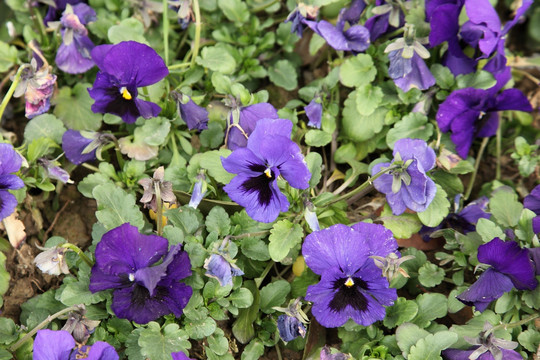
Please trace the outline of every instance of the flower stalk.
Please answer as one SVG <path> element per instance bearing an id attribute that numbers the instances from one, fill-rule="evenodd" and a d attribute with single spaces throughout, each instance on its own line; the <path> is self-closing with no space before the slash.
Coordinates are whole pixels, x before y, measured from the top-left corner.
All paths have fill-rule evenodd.
<path id="1" fill-rule="evenodd" d="M 0 120 L 2 117 L 6 107 L 13 95 L 20 81 L 22 73 L 29 65 L 27 64 L 23 64 L 25 65 L 20 66 L 15 76 L 11 85 L 3 99 L 1 103 L 0 104 Z"/>
<path id="2" fill-rule="evenodd" d="M 66 248 L 75 252 L 85 263 L 91 267 L 94 265 L 93 261 L 87 256 L 84 253 L 80 248 L 73 244 L 69 243 L 64 243 L 66 244 L 62 244 L 61 247 Z"/>
<path id="3" fill-rule="evenodd" d="M 482 142 L 479 150 L 475 164 L 474 170 L 471 176 L 471 178 L 464 196 L 464 200 L 468 199 L 472 191 L 475 181 L 479 168 L 483 154 L 489 140 L 489 138 L 485 137 Z"/>
<path id="4" fill-rule="evenodd" d="M 195 37 L 192 55 L 191 62 L 191 66 L 192 68 L 195 64 L 196 58 L 197 57 L 200 45 L 201 29 L 201 16 L 200 12 L 199 1 L 197 0 L 193 0 L 193 9 L 195 17 Z"/>

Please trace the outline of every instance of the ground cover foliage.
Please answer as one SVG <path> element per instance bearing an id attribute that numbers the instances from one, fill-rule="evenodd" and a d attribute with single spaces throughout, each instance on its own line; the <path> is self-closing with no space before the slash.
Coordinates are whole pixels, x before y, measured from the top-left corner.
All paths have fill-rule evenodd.
<path id="1" fill-rule="evenodd" d="M 0 240 L 0 359 L 386 359 L 537 359 L 540 355 L 540 245 L 539 124 L 538 59 L 532 55 L 540 46 L 540 6 L 532 1 L 444 0 L 409 1 L 317 0 L 308 1 L 242 0 L 7 0 L 0 4 L 1 141 L 0 146 L 0 216 L 3 230 Z"/>

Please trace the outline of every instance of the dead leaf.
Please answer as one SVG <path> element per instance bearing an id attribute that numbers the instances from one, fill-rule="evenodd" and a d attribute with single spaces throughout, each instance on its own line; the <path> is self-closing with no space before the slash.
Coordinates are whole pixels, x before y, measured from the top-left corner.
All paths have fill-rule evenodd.
<path id="1" fill-rule="evenodd" d="M 6 232 L 9 240 L 11 244 L 14 248 L 18 249 L 22 243 L 26 238 L 25 226 L 22 221 L 18 219 L 18 214 L 15 210 L 11 215 L 7 217 L 2 220 L 2 227 Z"/>

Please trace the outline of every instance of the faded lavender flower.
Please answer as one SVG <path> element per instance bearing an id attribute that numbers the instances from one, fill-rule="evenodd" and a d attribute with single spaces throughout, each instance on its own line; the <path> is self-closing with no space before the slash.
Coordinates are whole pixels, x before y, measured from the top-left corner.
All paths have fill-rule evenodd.
<path id="1" fill-rule="evenodd" d="M 316 212 L 316 209 L 312 202 L 306 199 L 304 201 L 304 217 L 308 225 L 312 231 L 319 231 L 320 227 L 318 219 Z"/>
<path id="2" fill-rule="evenodd" d="M 197 175 L 196 182 L 193 189 L 192 195 L 189 202 L 188 206 L 192 207 L 192 208 L 196 209 L 202 200 L 207 191 L 207 186 L 206 177 L 204 173 L 201 173 Z"/>
<path id="3" fill-rule="evenodd" d="M 146 208 L 149 208 L 155 212 L 157 211 L 157 201 L 158 197 L 162 201 L 171 204 L 176 203 L 176 198 L 172 189 L 172 183 L 169 181 L 164 181 L 164 167 L 162 166 L 155 170 L 152 178 L 146 178 L 142 179 L 138 182 L 143 188 L 143 195 L 140 200 Z"/>
<path id="4" fill-rule="evenodd" d="M 316 128 L 320 129 L 321 127 L 322 115 L 323 109 L 321 101 L 322 101 L 321 96 L 316 96 L 308 105 L 304 107 L 305 113 L 309 120 L 307 125 Z"/>
<path id="5" fill-rule="evenodd" d="M 375 255 L 370 256 L 374 261 L 375 265 L 382 271 L 383 276 L 387 278 L 390 283 L 399 273 L 408 279 L 410 277 L 406 271 L 400 267 L 403 262 L 416 258 L 414 255 L 408 255 L 400 258 L 397 254 L 391 252 L 384 257 Z"/>
<path id="6" fill-rule="evenodd" d="M 56 161 L 52 161 L 45 158 L 39 158 L 37 161 L 38 164 L 43 167 L 47 176 L 51 179 L 57 180 L 65 184 L 68 183 L 73 183 L 68 172 L 60 167 Z"/>
<path id="7" fill-rule="evenodd" d="M 191 22 L 195 20 L 195 17 L 193 13 L 192 6 L 192 0 L 169 0 L 168 3 L 170 8 L 171 8 L 177 12 L 177 16 L 178 22 L 181 26 L 182 30 L 184 30 L 188 27 Z"/>
<path id="8" fill-rule="evenodd" d="M 306 334 L 306 328 L 305 326 L 308 322 L 308 318 L 301 308 L 302 304 L 299 298 L 290 301 L 288 308 L 274 307 L 273 309 L 284 313 L 277 318 L 277 326 L 281 339 L 286 342 L 292 341 L 299 336 L 304 338 Z"/>
<path id="9" fill-rule="evenodd" d="M 93 332 L 96 327 L 101 323 L 97 320 L 91 320 L 85 317 L 86 311 L 85 306 L 81 305 L 79 310 L 71 311 L 68 315 L 67 321 L 64 325 L 61 330 L 69 332 L 73 337 L 77 343 L 85 343 Z"/>
<path id="10" fill-rule="evenodd" d="M 66 158 L 71 162 L 78 165 L 82 163 L 95 160 L 97 158 L 101 159 L 101 151 L 102 147 L 110 142 L 115 142 L 116 140 L 113 134 L 88 131 L 78 131 L 69 129 L 63 134 L 62 141 L 62 148 L 65 153 Z"/>
<path id="11" fill-rule="evenodd" d="M 244 275 L 244 273 L 235 263 L 236 261 L 231 258 L 229 250 L 229 241 L 227 236 L 220 245 L 216 245 L 214 250 L 210 257 L 205 260 L 203 267 L 207 270 L 205 275 L 209 277 L 214 278 L 223 286 L 232 285 L 232 277 Z"/>
<path id="12" fill-rule="evenodd" d="M 39 249 L 43 251 L 35 257 L 33 261 L 40 270 L 45 273 L 51 275 L 69 274 L 69 269 L 67 264 L 65 260 L 65 254 L 68 250 L 67 248 L 60 246 L 56 246 L 49 248 L 45 248 L 38 246 Z"/>

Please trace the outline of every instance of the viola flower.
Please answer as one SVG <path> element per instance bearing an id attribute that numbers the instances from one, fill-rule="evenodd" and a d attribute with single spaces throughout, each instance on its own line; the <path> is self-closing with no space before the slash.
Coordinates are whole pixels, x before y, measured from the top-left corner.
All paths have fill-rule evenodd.
<path id="1" fill-rule="evenodd" d="M 57 76 L 50 73 L 50 66 L 42 61 L 37 53 L 34 52 L 34 56 L 30 64 L 22 65 L 26 67 L 22 71 L 19 84 L 15 90 L 13 95 L 16 99 L 24 94 L 26 103 L 25 108 L 25 115 L 29 120 L 48 111 L 50 107 L 50 99 L 53 94 Z"/>
<path id="2" fill-rule="evenodd" d="M 179 352 L 171 353 L 172 359 L 175 360 L 194 360 L 185 355 L 186 354 L 181 351 Z"/>
<path id="3" fill-rule="evenodd" d="M 244 147 L 246 147 L 248 138 L 254 130 L 258 121 L 262 119 L 278 119 L 277 111 L 270 103 L 260 103 L 244 107 L 233 108 L 229 117 L 229 121 L 226 139 L 225 141 L 228 149 L 233 150 Z M 286 136 L 290 136 L 289 132 Z"/>
<path id="4" fill-rule="evenodd" d="M 180 117 L 187 125 L 190 130 L 203 130 L 208 128 L 208 111 L 202 107 L 194 103 L 192 99 L 188 96 L 175 91 L 170 94 L 175 99 L 177 106 L 177 110 Z"/>
<path id="5" fill-rule="evenodd" d="M 134 12 L 134 17 L 141 21 L 142 21 L 145 29 L 147 29 L 151 26 L 152 22 L 156 23 L 158 22 L 158 18 L 157 14 L 163 13 L 163 8 L 161 3 L 151 0 L 128 0 L 129 4 Z"/>
<path id="6" fill-rule="evenodd" d="M 386 47 L 385 52 L 389 53 L 390 66 L 388 70 L 389 76 L 393 79 L 395 83 L 402 91 L 407 92 L 413 87 L 425 90 L 434 85 L 436 80 L 427 67 L 423 59 L 428 59 L 430 55 L 426 48 L 415 38 L 415 31 L 413 26 L 406 25 L 404 37 L 398 39 Z"/>
<path id="7" fill-rule="evenodd" d="M 312 22 L 317 16 L 319 9 L 319 7 L 311 5 L 307 5 L 301 2 L 288 16 L 284 23 L 291 22 L 291 33 L 296 33 L 297 36 L 301 38 L 304 30 L 308 22 Z"/>
<path id="8" fill-rule="evenodd" d="M 328 328 L 341 327 L 350 318 L 360 325 L 368 326 L 379 320 L 383 320 L 385 316 L 385 306 L 390 306 L 397 297 L 396 290 L 389 288 L 388 280 L 383 276 L 381 271 L 369 256 L 377 256 L 385 257 L 391 253 L 399 254 L 397 250 L 397 242 L 393 237 L 391 231 L 378 224 L 359 223 L 350 227 L 340 224 L 309 234 L 303 243 L 302 252 L 306 263 L 311 270 L 317 274 L 322 275 L 319 283 L 308 287 L 305 299 L 313 302 L 312 313 L 320 324 Z"/>
<path id="9" fill-rule="evenodd" d="M 372 9 L 373 16 L 366 21 L 365 26 L 369 31 L 371 43 L 373 42 L 383 35 L 394 31 L 403 26 L 404 22 L 404 16 L 401 10 L 399 2 L 392 2 L 386 3 L 386 0 L 375 0 L 376 7 Z M 410 8 L 412 2 L 406 1 L 402 3 L 404 7 Z"/>
<path id="10" fill-rule="evenodd" d="M 126 223 L 105 233 L 96 248 L 95 255 L 96 262 L 92 269 L 89 288 L 92 293 L 108 289 L 114 289 L 111 307 L 117 317 L 144 324 L 170 313 L 180 317 L 192 294 L 192 288 L 178 281 L 191 275 L 191 265 L 187 253 L 181 250 L 181 244 L 173 246 L 168 251 L 168 242 L 165 238 L 154 235 L 144 235 L 139 233 L 137 227 Z M 159 265 L 154 264 L 161 261 Z"/>
<path id="11" fill-rule="evenodd" d="M 312 202 L 306 199 L 304 201 L 304 217 L 308 225 L 312 231 L 318 231 L 320 230 L 320 226 L 317 215 L 315 206 L 314 206 Z"/>
<path id="12" fill-rule="evenodd" d="M 69 332 L 78 343 L 85 343 L 93 332 L 96 327 L 101 323 L 97 320 L 91 320 L 85 317 L 86 311 L 85 306 L 81 304 L 80 309 L 72 311 L 68 314 L 68 318 L 65 324 L 61 330 Z"/>
<path id="13" fill-rule="evenodd" d="M 78 165 L 87 162 L 95 160 L 99 157 L 100 159 L 101 148 L 108 143 L 112 141 L 116 141 L 116 139 L 112 134 L 86 131 L 78 131 L 69 129 L 62 135 L 62 148 L 67 159 L 74 164 Z"/>
<path id="14" fill-rule="evenodd" d="M 164 181 L 164 167 L 160 166 L 154 173 L 152 178 L 146 178 L 139 180 L 139 184 L 143 187 L 144 193 L 140 200 L 147 208 L 149 208 L 155 212 L 157 211 L 157 193 L 159 192 L 161 201 L 167 203 L 172 204 L 176 203 L 176 198 L 172 189 L 172 182 L 168 181 Z"/>
<path id="15" fill-rule="evenodd" d="M 305 337 L 306 333 L 306 329 L 303 323 L 299 321 L 296 317 L 292 317 L 287 315 L 280 315 L 277 320 L 277 326 L 280 336 L 283 341 L 287 342 L 291 341 L 295 339 L 299 336 Z"/>
<path id="16" fill-rule="evenodd" d="M 526 196 L 523 203 L 524 207 L 532 211 L 537 215 L 532 221 L 533 228 L 533 232 L 536 234 L 540 233 L 540 185 L 537 185 L 531 192 L 530 194 Z"/>
<path id="17" fill-rule="evenodd" d="M 354 26 L 359 22 L 361 15 L 366 7 L 366 2 L 363 0 L 352 0 L 348 8 L 342 10 L 341 14 L 341 19 L 349 23 L 349 25 Z"/>
<path id="18" fill-rule="evenodd" d="M 439 127 L 444 132 L 452 132 L 450 137 L 456 146 L 456 151 L 462 158 L 466 158 L 473 141 L 476 137 L 489 137 L 495 135 L 499 124 L 499 111 L 507 110 L 532 111 L 532 107 L 527 99 L 521 91 L 517 89 L 507 89 L 497 95 L 496 94 L 501 86 L 497 85 L 487 90 L 472 88 L 459 89 L 452 92 L 439 107 L 436 117 Z"/>
<path id="19" fill-rule="evenodd" d="M 57 180 L 65 184 L 68 183 L 73 183 L 73 181 L 71 180 L 68 172 L 60 167 L 56 161 L 52 161 L 45 158 L 39 158 L 37 161 L 38 164 L 42 166 L 45 171 L 46 175 L 51 179 Z"/>
<path id="20" fill-rule="evenodd" d="M 45 273 L 51 275 L 69 274 L 69 269 L 67 264 L 65 260 L 65 253 L 68 249 L 60 246 L 56 246 L 49 248 L 43 248 L 39 246 L 37 247 L 43 251 L 35 257 L 33 261 L 40 270 Z"/>
<path id="21" fill-rule="evenodd" d="M 351 356 L 347 354 L 341 353 L 340 352 L 332 354 L 332 352 L 329 346 L 325 345 L 322 349 L 320 355 L 320 360 L 350 360 Z"/>
<path id="22" fill-rule="evenodd" d="M 278 189 L 277 180 L 280 175 L 293 187 L 299 189 L 308 189 L 311 175 L 298 145 L 289 138 L 292 128 L 292 124 L 289 120 L 277 119 L 260 119 L 253 133 L 249 137 L 246 148 L 237 148 L 228 158 L 221 158 L 223 166 L 228 172 L 238 174 L 223 188 L 232 200 L 245 207 L 249 216 L 260 222 L 273 222 L 278 216 L 281 211 L 288 211 L 289 203 L 286 196 Z"/>
<path id="23" fill-rule="evenodd" d="M 484 331 L 481 332 L 477 338 L 470 338 L 465 336 L 464 339 L 471 344 L 476 345 L 467 350 L 451 349 L 444 349 L 441 354 L 444 360 L 466 360 L 470 359 L 487 360 L 523 360 L 522 356 L 513 349 L 519 346 L 517 342 L 496 338 L 491 330 L 494 327 L 487 321 L 484 326 Z"/>
<path id="24" fill-rule="evenodd" d="M 370 46 L 370 34 L 368 29 L 361 25 L 355 25 L 344 31 L 345 21 L 342 17 L 343 11 L 342 11 L 335 26 L 324 20 L 319 21 L 316 26 L 310 25 L 310 27 L 319 35 L 325 39 L 329 46 L 336 50 L 346 51 L 350 51 L 356 54 L 364 51 Z"/>
<path id="25" fill-rule="evenodd" d="M 422 237 L 424 241 L 429 241 L 431 234 L 440 229 L 451 228 L 463 234 L 475 231 L 477 222 L 481 218 L 490 219 L 490 214 L 486 212 L 489 200 L 488 198 L 484 196 L 470 203 L 460 211 L 457 211 L 459 208 L 459 203 L 460 195 L 456 195 L 454 205 L 456 212 L 450 213 L 438 226 L 434 228 L 423 226 L 419 233 Z"/>
<path id="26" fill-rule="evenodd" d="M 91 360 L 118 360 L 119 356 L 112 346 L 105 342 L 99 341 L 90 346 L 86 346 L 78 347 L 72 336 L 66 331 L 62 330 L 56 331 L 46 329 L 38 331 L 33 346 L 33 360 L 49 360 L 53 359 L 58 360 L 84 359 Z"/>
<path id="27" fill-rule="evenodd" d="M 517 243 L 513 241 L 509 241 L 505 242 L 498 238 L 494 239 L 478 247 L 478 261 L 482 263 L 492 265 L 478 279 L 472 286 L 457 296 L 457 299 L 469 306 L 475 306 L 476 310 L 482 312 L 488 307 L 491 302 L 497 299 L 514 287 L 519 290 L 533 290 L 537 287 L 538 283 L 535 277 L 535 269 L 533 264 L 529 258 L 527 249 L 521 249 Z"/>
<path id="28" fill-rule="evenodd" d="M 84 3 L 80 3 L 73 6 L 67 5 L 58 25 L 61 25 L 62 43 L 58 49 L 55 61 L 59 69 L 67 73 L 74 74 L 84 73 L 94 66 L 95 64 L 90 55 L 90 53 L 95 46 L 88 36 L 88 31 L 85 25 L 96 20 L 96 14 L 94 10 Z"/>
<path id="29" fill-rule="evenodd" d="M 231 258 L 228 250 L 229 244 L 227 236 L 220 245 L 216 247 L 213 254 L 207 259 L 205 261 L 203 266 L 207 271 L 204 275 L 217 279 L 221 286 L 232 285 L 232 277 L 244 275 L 244 272 L 235 264 L 235 260 Z"/>
<path id="30" fill-rule="evenodd" d="M 191 22 L 194 21 L 195 17 L 192 10 L 192 0 L 168 0 L 169 7 L 173 9 L 177 14 L 178 23 L 181 25 L 181 29 L 184 30 L 188 27 Z"/>
<path id="31" fill-rule="evenodd" d="M 53 0 L 47 2 L 52 2 L 56 5 L 49 5 L 48 11 L 43 20 L 44 24 L 46 25 L 51 22 L 58 20 L 68 4 L 75 5 L 81 3 L 86 3 L 86 0 Z"/>
<path id="32" fill-rule="evenodd" d="M 94 113 L 109 113 L 119 116 L 125 123 L 134 123 L 140 115 L 147 119 L 158 115 L 162 109 L 153 102 L 138 99 L 138 88 L 148 86 L 158 82 L 167 76 L 169 72 L 162 58 L 149 46 L 133 41 L 125 41 L 115 45 L 101 45 L 94 48 L 91 53 L 92 58 L 100 70 L 97 75 L 93 87 L 88 89 L 89 94 L 95 101 L 91 108 Z"/>
<path id="33" fill-rule="evenodd" d="M 14 190 L 24 188 L 24 183 L 18 176 L 12 173 L 18 172 L 22 164 L 22 158 L 13 148 L 12 144 L 0 143 L 0 221 L 13 213 L 18 203 L 16 197 L 7 190 Z"/>
<path id="34" fill-rule="evenodd" d="M 397 166 L 396 169 L 382 175 L 373 182 L 376 189 L 380 192 L 386 194 L 387 201 L 394 215 L 400 215 L 408 208 L 414 211 L 419 212 L 425 211 L 434 198 L 436 193 L 436 188 L 435 183 L 425 173 L 434 167 L 436 158 L 435 153 L 424 140 L 404 138 L 399 140 L 395 143 L 393 152 L 394 158 L 391 163 L 380 163 L 375 165 L 372 170 L 372 176 L 384 168 L 391 166 Z"/>
<path id="35" fill-rule="evenodd" d="M 304 107 L 305 113 L 309 120 L 307 125 L 316 128 L 321 129 L 322 113 L 323 109 L 320 96 L 318 96 L 311 101 L 308 105 Z"/>
<path id="36" fill-rule="evenodd" d="M 188 206 L 192 207 L 192 208 L 196 209 L 202 200 L 207 191 L 207 185 L 206 178 L 204 174 L 198 174 L 197 177 L 197 181 L 194 186 L 192 195 L 189 202 Z"/>

